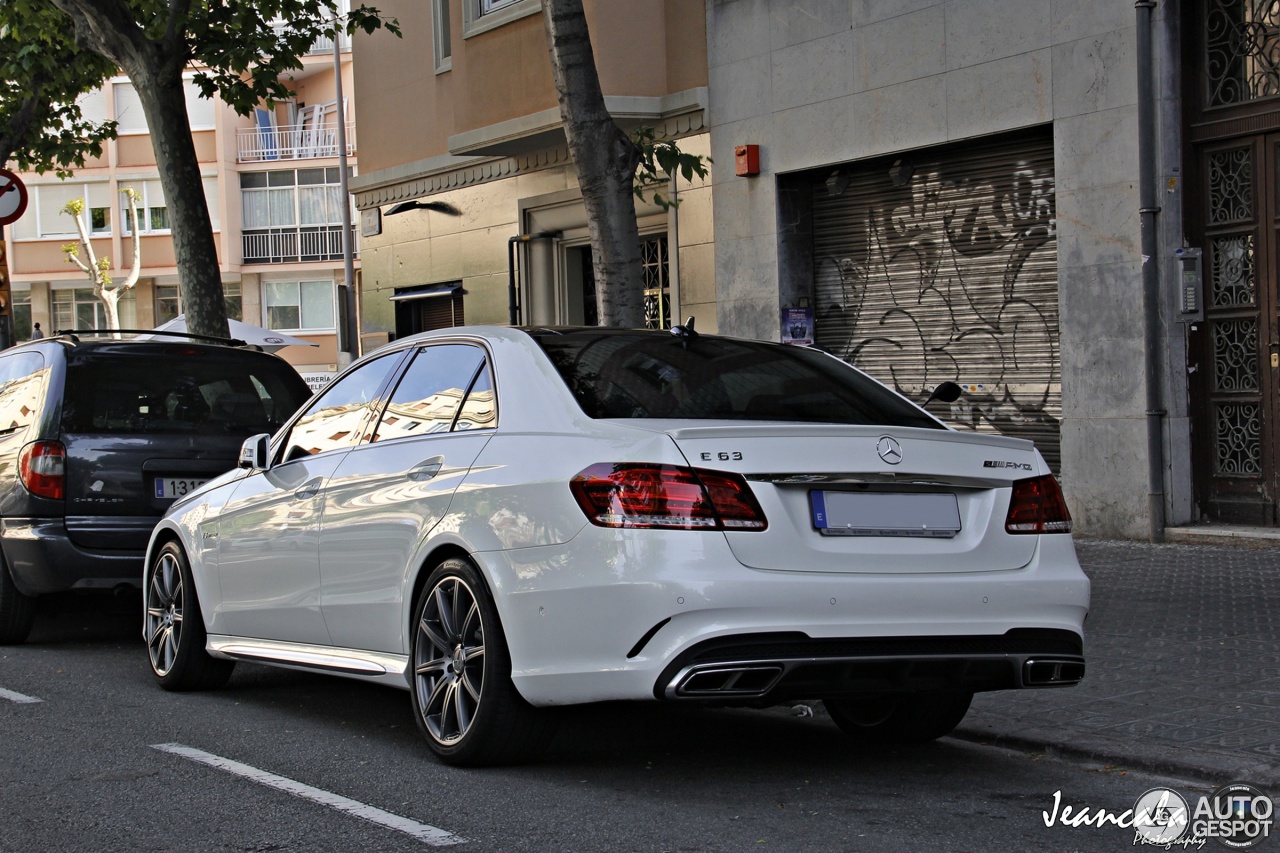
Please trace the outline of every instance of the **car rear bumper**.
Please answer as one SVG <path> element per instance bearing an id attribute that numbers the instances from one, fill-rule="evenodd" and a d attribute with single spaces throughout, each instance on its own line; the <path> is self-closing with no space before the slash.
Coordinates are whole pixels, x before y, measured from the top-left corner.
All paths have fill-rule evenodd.
<path id="1" fill-rule="evenodd" d="M 749 569 L 733 558 L 721 533 L 647 531 L 620 544 L 617 532 L 590 527 L 566 546 L 474 554 L 493 584 L 512 655 L 513 679 L 522 696 L 535 705 L 568 704 L 618 699 L 709 699 L 766 702 L 798 695 L 813 697 L 890 689 L 996 689 L 1073 684 L 1083 672 L 1083 623 L 1089 607 L 1090 583 L 1078 565 L 1070 536 L 1043 535 L 1029 564 L 1013 571 L 900 574 L 843 574 Z M 737 665 L 745 671 L 722 682 L 747 687 L 741 694 L 701 695 L 698 690 L 716 688 L 716 676 L 702 674 Z"/>
<path id="2" fill-rule="evenodd" d="M 74 589 L 108 589 L 123 585 L 141 586 L 144 552 L 142 548 L 135 550 L 92 550 L 80 547 L 71 541 L 64 520 L 59 518 L 0 518 L 0 546 L 17 588 L 27 595 L 38 595 Z"/>
<path id="3" fill-rule="evenodd" d="M 1081 637 L 1073 632 L 1051 629 L 1013 629 L 1000 636 L 936 636 L 815 640 L 800 634 L 749 634 L 706 641 L 684 652 L 664 670 L 654 688 L 658 699 L 706 701 L 782 700 L 915 691 L 953 691 L 976 692 L 1019 688 L 1072 686 L 1084 678 L 1085 666 Z"/>

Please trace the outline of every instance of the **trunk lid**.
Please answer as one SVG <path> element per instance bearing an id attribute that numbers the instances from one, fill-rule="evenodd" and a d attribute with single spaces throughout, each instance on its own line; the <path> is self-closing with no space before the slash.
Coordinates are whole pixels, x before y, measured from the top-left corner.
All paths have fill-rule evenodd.
<path id="1" fill-rule="evenodd" d="M 769 522 L 766 531 L 725 533 L 736 559 L 751 568 L 781 571 L 849 573 L 935 573 L 1000 571 L 1018 569 L 1032 560 L 1038 539 L 1033 535 L 1010 535 L 1004 529 L 1012 482 L 1048 472 L 1031 441 L 940 429 L 783 423 L 716 425 L 701 424 L 665 429 L 692 466 L 739 473 L 747 479 Z"/>

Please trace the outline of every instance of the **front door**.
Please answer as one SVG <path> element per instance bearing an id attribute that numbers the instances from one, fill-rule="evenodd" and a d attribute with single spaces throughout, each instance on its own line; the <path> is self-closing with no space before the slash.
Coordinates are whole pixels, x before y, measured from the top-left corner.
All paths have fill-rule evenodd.
<path id="1" fill-rule="evenodd" d="M 1261 133 L 1203 145 L 1197 153 L 1201 198 L 1200 220 L 1203 224 L 1205 322 L 1195 325 L 1190 332 L 1196 478 L 1202 512 L 1210 521 L 1272 526 L 1277 524 L 1280 423 L 1280 323 L 1280 191 L 1280 133 Z"/>

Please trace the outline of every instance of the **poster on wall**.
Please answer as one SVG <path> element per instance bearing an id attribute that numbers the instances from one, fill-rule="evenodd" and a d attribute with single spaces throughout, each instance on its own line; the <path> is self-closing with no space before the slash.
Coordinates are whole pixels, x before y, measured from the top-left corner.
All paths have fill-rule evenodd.
<path id="1" fill-rule="evenodd" d="M 793 308 L 783 307 L 781 311 L 781 342 L 785 344 L 808 346 L 812 345 L 814 341 L 814 311 L 811 307 Z"/>

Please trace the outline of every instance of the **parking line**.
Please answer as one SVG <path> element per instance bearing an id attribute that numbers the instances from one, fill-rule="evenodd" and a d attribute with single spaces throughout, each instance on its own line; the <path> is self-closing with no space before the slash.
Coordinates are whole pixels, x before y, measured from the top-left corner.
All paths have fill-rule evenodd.
<path id="1" fill-rule="evenodd" d="M 44 700 L 1 688 L 0 689 L 0 699 L 4 699 L 19 704 L 30 704 L 42 702 Z"/>
<path id="2" fill-rule="evenodd" d="M 280 790 L 409 835 L 432 846 L 446 846 L 464 843 L 465 839 L 439 828 L 417 822 L 347 798 L 229 759 L 176 743 L 151 745 L 155 749 L 183 757 L 248 779 L 257 783 Z"/>

